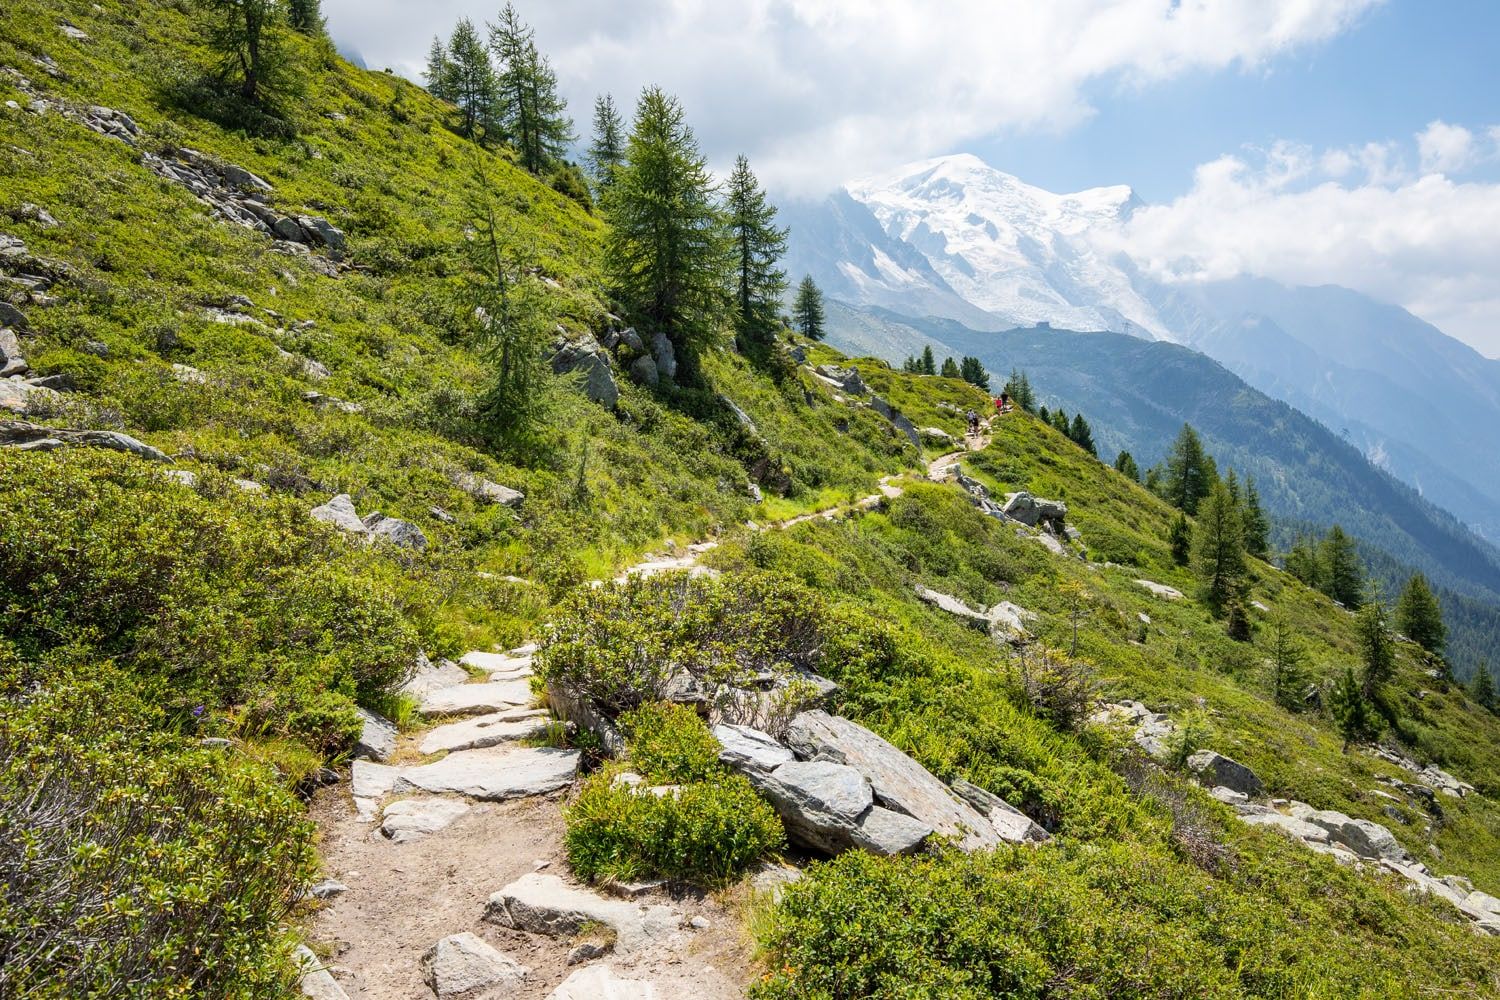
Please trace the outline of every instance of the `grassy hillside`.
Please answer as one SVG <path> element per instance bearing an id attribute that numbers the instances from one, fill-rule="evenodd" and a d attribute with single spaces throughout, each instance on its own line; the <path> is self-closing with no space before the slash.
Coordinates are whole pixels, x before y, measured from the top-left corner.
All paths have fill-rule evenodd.
<path id="1" fill-rule="evenodd" d="M 1477 786 L 1481 794 L 1442 803 L 1442 816 L 1374 794 L 1401 771 L 1359 749 L 1344 754 L 1327 718 L 1281 710 L 1266 694 L 1265 615 L 1290 621 L 1316 678 L 1330 677 L 1355 655 L 1350 618 L 1266 564 L 1254 569 L 1258 639 L 1235 644 L 1197 601 L 1161 602 L 1133 581 L 1142 576 L 1194 593 L 1163 540 L 1173 512 L 1027 415 L 1008 416 L 964 470 L 998 491 L 1024 489 L 1067 502 L 1090 561 L 1056 556 L 974 509 L 956 487 L 904 479 L 905 494 L 869 514 L 766 532 L 749 527 L 869 495 L 882 476 L 921 471 L 924 457 L 861 399 L 844 399 L 804 366 L 779 382 L 722 344 L 704 358 L 701 385 L 651 391 L 622 375 L 616 409 L 592 404 L 568 378 L 554 378 L 543 440 L 523 453 L 499 450 L 474 414 L 491 362 L 465 331 L 454 304 L 474 176 L 482 171 L 546 280 L 548 321 L 573 338 L 611 328 L 599 264 L 602 223 L 584 206 L 446 129 L 447 109 L 404 80 L 347 66 L 319 42 L 298 38 L 306 88 L 280 120 L 233 128 L 221 106 L 190 101 L 210 63 L 189 3 L 22 3 L 0 11 L 0 229 L 61 275 L 40 302 L 6 285 L 30 321 L 21 343 L 32 368 L 75 387 L 24 415 L 43 427 L 124 431 L 172 457 L 171 466 L 102 450 L 0 451 L 0 995 L 23 996 L 289 996 L 301 894 L 318 869 L 304 798 L 349 754 L 360 704 L 411 723 L 397 686 L 419 658 L 517 644 L 589 602 L 569 597 L 665 542 L 718 537 L 719 600 L 771 593 L 815 629 L 820 668 L 841 685 L 836 708 L 886 735 L 944 778 L 964 776 L 1023 808 L 1055 835 L 1046 848 L 880 861 L 855 854 L 818 867 L 762 923 L 766 997 L 1191 996 L 1418 996 L 1428 989 L 1496 996 L 1497 944 L 1474 934 L 1445 903 L 1413 899 L 1393 878 L 1346 868 L 1246 826 L 1179 776 L 1140 770 L 1110 733 L 1047 714 L 1018 684 L 1023 660 L 915 599 L 917 582 L 987 605 L 1007 598 L 1037 613 L 1030 658 L 1058 649 L 1109 697 L 1133 697 L 1182 719 L 1202 714 L 1208 744 L 1253 766 L 1273 793 L 1380 821 L 1434 868 L 1500 891 L 1500 721 L 1427 676 L 1418 651 L 1403 646 L 1395 683 L 1402 746 Z M 278 211 L 322 216 L 349 235 L 345 259 L 282 252 L 267 237 L 226 221 L 144 160 L 186 148 L 264 177 Z M 865 381 L 917 424 L 961 432 L 957 411 L 987 400 L 961 381 L 907 375 L 862 358 Z M 425 550 L 353 543 L 306 513 L 335 494 L 419 526 Z M 141 128 L 133 146 L 31 101 L 122 110 Z M 463 484 L 474 474 L 525 492 L 516 508 L 483 503 Z M 806 344 L 808 364 L 848 361 L 828 347 Z"/>

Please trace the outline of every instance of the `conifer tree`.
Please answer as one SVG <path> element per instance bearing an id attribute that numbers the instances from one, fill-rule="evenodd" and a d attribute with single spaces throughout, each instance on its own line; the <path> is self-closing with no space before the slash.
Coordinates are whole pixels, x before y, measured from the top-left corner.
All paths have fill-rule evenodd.
<path id="1" fill-rule="evenodd" d="M 1441 606 L 1424 575 L 1419 572 L 1410 578 L 1397 603 L 1395 617 L 1395 628 L 1431 653 L 1440 654 L 1446 641 L 1446 631 Z"/>
<path id="2" fill-rule="evenodd" d="M 288 16 L 291 27 L 300 33 L 311 36 L 321 35 L 325 28 L 325 20 L 321 12 L 321 0 L 288 0 Z"/>
<path id="3" fill-rule="evenodd" d="M 1239 597 L 1246 570 L 1243 546 L 1243 532 L 1240 511 L 1224 482 L 1215 483 L 1200 506 L 1193 540 L 1192 557 L 1194 568 L 1203 586 L 1207 602 L 1217 613 L 1222 613 Z"/>
<path id="4" fill-rule="evenodd" d="M 197 0 L 207 14 L 207 43 L 220 56 L 221 73 L 224 80 L 234 85 L 240 97 L 247 102 L 262 103 L 279 96 L 293 85 L 294 71 L 292 50 L 288 44 L 288 11 L 284 0 Z"/>
<path id="5" fill-rule="evenodd" d="M 1048 408 L 1044 405 L 1039 408 L 1038 415 L 1040 420 L 1050 426 L 1052 422 Z"/>
<path id="6" fill-rule="evenodd" d="M 924 347 L 921 358 L 922 370 L 922 374 L 929 375 L 937 375 L 937 368 L 933 352 L 931 346 L 928 345 Z"/>
<path id="7" fill-rule="evenodd" d="M 1325 593 L 1348 608 L 1355 609 L 1359 607 L 1364 590 L 1364 575 L 1362 565 L 1353 542 L 1338 525 L 1334 525 L 1322 544 L 1319 559 Z"/>
<path id="8" fill-rule="evenodd" d="M 1069 419 L 1065 410 L 1060 407 L 1051 413 L 1051 422 L 1054 428 L 1065 437 L 1070 436 L 1072 427 Z"/>
<path id="9" fill-rule="evenodd" d="M 1329 694 L 1329 708 L 1334 721 L 1343 739 L 1343 750 L 1346 754 L 1351 743 L 1369 738 L 1374 732 L 1374 719 L 1370 704 L 1364 693 L 1352 667 L 1346 667 L 1344 673 L 1337 678 Z"/>
<path id="10" fill-rule="evenodd" d="M 1250 476 L 1245 483 L 1244 508 L 1244 523 L 1246 552 L 1259 559 L 1266 559 L 1269 553 L 1269 523 L 1262 506 L 1254 478 Z"/>
<path id="11" fill-rule="evenodd" d="M 1472 699 L 1478 704 L 1490 711 L 1496 711 L 1498 699 L 1491 671 L 1486 660 L 1481 660 L 1475 673 L 1469 684 L 1469 692 Z"/>
<path id="12" fill-rule="evenodd" d="M 907 356 L 903 363 L 903 372 L 910 374 L 920 374 L 921 362 L 916 356 Z"/>
<path id="13" fill-rule="evenodd" d="M 1189 424 L 1184 424 L 1167 458 L 1164 486 L 1167 501 L 1191 516 L 1196 514 L 1200 503 L 1208 495 L 1217 476 L 1211 459 L 1207 454 L 1197 433 Z"/>
<path id="14" fill-rule="evenodd" d="M 507 2 L 500 14 L 499 22 L 489 26 L 490 48 L 498 62 L 497 90 L 500 103 L 500 118 L 505 137 L 516 150 L 521 165 L 532 174 L 541 174 L 560 158 L 574 138 L 571 121 L 566 115 L 566 103 L 559 94 L 556 75 L 546 57 L 540 53 L 535 43 L 534 30 L 523 22 L 512 3 Z"/>
<path id="15" fill-rule="evenodd" d="M 1080 412 L 1074 415 L 1068 431 L 1068 437 L 1091 455 L 1097 457 L 1097 449 L 1092 436 L 1091 427 Z"/>
<path id="16" fill-rule="evenodd" d="M 711 342 L 725 303 L 730 255 L 723 215 L 716 203 L 712 180 L 679 101 L 658 88 L 650 87 L 641 94 L 624 160 L 603 203 L 610 227 L 605 240 L 604 265 L 616 298 L 635 323 L 669 338 L 681 358 L 691 357 Z"/>
<path id="17" fill-rule="evenodd" d="M 1160 463 L 1147 468 L 1143 482 L 1144 487 L 1154 495 L 1165 498 L 1165 473 Z"/>
<path id="18" fill-rule="evenodd" d="M 1179 566 L 1185 566 L 1190 562 L 1192 541 L 1192 528 L 1185 514 L 1179 511 L 1177 517 L 1170 527 L 1168 538 L 1173 562 Z"/>
<path id="19" fill-rule="evenodd" d="M 429 51 L 424 77 L 426 81 L 426 88 L 433 97 L 454 104 L 452 84 L 453 69 L 450 61 L 447 47 L 439 36 L 434 36 Z"/>
<path id="20" fill-rule="evenodd" d="M 793 305 L 793 319 L 796 329 L 804 335 L 813 340 L 822 340 L 825 334 L 825 318 L 822 293 L 810 275 L 806 275 L 799 284 Z M 920 373 L 920 362 L 913 358 L 914 370 Z"/>
<path id="21" fill-rule="evenodd" d="M 603 94 L 596 99 L 592 125 L 593 137 L 587 152 L 587 161 L 596 187 L 601 193 L 609 188 L 613 181 L 613 174 L 622 162 L 624 155 L 624 124 L 610 94 Z"/>
<path id="22" fill-rule="evenodd" d="M 988 392 L 991 379 L 990 375 L 985 369 L 982 363 L 977 357 L 965 356 L 960 363 L 960 376 L 966 381 Z"/>
<path id="23" fill-rule="evenodd" d="M 1303 651 L 1298 645 L 1285 618 L 1278 616 L 1272 623 L 1270 650 L 1272 695 L 1277 704 L 1290 711 L 1298 711 L 1302 706 L 1302 693 L 1307 683 L 1307 676 L 1303 668 Z"/>
<path id="24" fill-rule="evenodd" d="M 1140 471 L 1137 464 L 1129 451 L 1123 450 L 1118 453 L 1114 463 L 1114 468 L 1123 475 L 1135 482 L 1140 482 Z"/>
<path id="25" fill-rule="evenodd" d="M 1243 521 L 1243 497 L 1238 478 L 1234 469 L 1230 467 L 1224 477 L 1224 481 L 1226 489 L 1237 508 L 1241 509 Z"/>
<path id="26" fill-rule="evenodd" d="M 1284 562 L 1286 571 L 1308 587 L 1320 590 L 1326 589 L 1325 576 L 1319 550 L 1307 536 L 1300 536 L 1286 555 Z"/>
<path id="27" fill-rule="evenodd" d="M 1362 606 L 1356 618 L 1356 633 L 1363 667 L 1362 689 L 1366 698 L 1373 699 L 1377 693 L 1391 678 L 1395 665 L 1395 653 L 1385 608 L 1379 600 L 1371 600 Z"/>
<path id="28" fill-rule="evenodd" d="M 447 48 L 448 74 L 443 85 L 451 100 L 461 112 L 459 134 L 470 139 L 497 138 L 498 122 L 496 118 L 497 82 L 489 54 L 472 22 L 463 17 L 456 25 Z"/>
<path id="29" fill-rule="evenodd" d="M 943 362 L 939 373 L 946 378 L 953 378 L 957 379 L 962 377 L 959 367 L 952 357 L 948 356 Z"/>
<path id="30" fill-rule="evenodd" d="M 1033 411 L 1036 406 L 1035 394 L 1028 377 L 1023 371 L 1013 368 L 1011 373 L 1003 389 L 1020 409 L 1029 412 Z"/>
<path id="31" fill-rule="evenodd" d="M 787 246 L 787 230 L 775 225 L 776 209 L 767 199 L 745 156 L 739 155 L 728 181 L 727 206 L 728 221 L 734 244 L 736 305 L 740 333 L 752 341 L 767 342 L 774 332 L 777 306 L 787 286 L 785 271 L 778 266 Z"/>

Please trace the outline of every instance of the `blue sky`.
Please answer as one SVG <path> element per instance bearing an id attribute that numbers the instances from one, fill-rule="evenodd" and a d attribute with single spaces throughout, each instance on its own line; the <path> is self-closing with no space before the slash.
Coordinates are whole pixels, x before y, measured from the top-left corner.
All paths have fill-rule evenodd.
<path id="1" fill-rule="evenodd" d="M 976 141 L 967 148 L 995 166 L 1055 192 L 1128 182 L 1148 201 L 1164 201 L 1190 188 L 1194 166 L 1243 147 L 1267 147 L 1280 139 L 1316 148 L 1358 146 L 1373 141 L 1408 139 L 1436 119 L 1480 129 L 1500 120 L 1500 3 L 1495 0 L 1392 0 L 1365 13 L 1347 33 L 1250 69 L 1200 70 L 1174 79 L 1136 87 L 1103 80 L 1084 89 L 1098 113 L 1086 123 L 1062 130 L 1043 128 Z M 1471 178 L 1500 179 L 1500 159 L 1471 169 Z"/>

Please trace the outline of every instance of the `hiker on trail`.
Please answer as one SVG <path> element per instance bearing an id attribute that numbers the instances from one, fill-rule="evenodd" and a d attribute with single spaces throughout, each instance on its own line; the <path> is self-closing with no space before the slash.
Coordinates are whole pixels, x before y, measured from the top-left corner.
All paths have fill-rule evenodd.
<path id="1" fill-rule="evenodd" d="M 969 435 L 977 435 L 979 428 L 979 417 L 976 411 L 971 408 L 967 411 L 967 416 L 969 431 Z"/>
<path id="2" fill-rule="evenodd" d="M 995 401 L 997 411 L 1002 414 L 1010 411 L 1010 404 L 1007 392 L 1002 392 L 1001 396 Z"/>

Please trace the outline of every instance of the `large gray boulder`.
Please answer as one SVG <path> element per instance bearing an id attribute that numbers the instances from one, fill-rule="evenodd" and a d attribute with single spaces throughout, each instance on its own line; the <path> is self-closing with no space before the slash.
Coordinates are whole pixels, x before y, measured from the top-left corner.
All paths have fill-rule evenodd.
<path id="1" fill-rule="evenodd" d="M 389 517 L 377 512 L 364 517 L 363 522 L 372 540 L 386 541 L 397 546 L 420 551 L 425 550 L 428 541 L 424 533 L 415 525 L 402 519 Z"/>
<path id="2" fill-rule="evenodd" d="M 599 739 L 601 748 L 609 757 L 622 757 L 626 749 L 624 739 L 618 728 L 610 718 L 588 699 L 573 689 L 555 682 L 548 682 L 547 687 L 547 702 L 560 718 L 594 734 Z"/>
<path id="3" fill-rule="evenodd" d="M 487 921 L 518 930 L 552 936 L 571 935 L 590 923 L 611 927 L 616 933 L 614 949 L 617 954 L 624 955 L 639 951 L 670 936 L 677 928 L 681 918 L 678 912 L 667 906 L 642 906 L 636 903 L 607 898 L 589 890 L 570 885 L 555 875 L 534 872 L 526 875 L 491 895 L 483 917 Z"/>
<path id="4" fill-rule="evenodd" d="M 830 364 L 823 364 L 818 366 L 813 370 L 821 377 L 835 384 L 841 389 L 851 395 L 863 396 L 868 390 L 856 367 L 845 368 Z"/>
<path id="5" fill-rule="evenodd" d="M 910 816 L 933 829 L 936 833 L 951 838 L 964 851 L 992 847 L 1002 841 L 991 824 L 975 809 L 952 793 L 940 780 L 906 754 L 872 732 L 852 721 L 817 710 L 799 713 L 789 724 L 786 743 L 799 755 L 815 761 L 830 761 L 851 766 L 868 780 L 880 805 Z"/>
<path id="6" fill-rule="evenodd" d="M 920 436 L 914 424 L 898 410 L 881 397 L 871 395 L 871 406 L 891 423 L 895 429 L 905 436 L 912 446 L 920 451 L 921 447 L 921 441 Z"/>
<path id="7" fill-rule="evenodd" d="M 1340 812 L 1329 810 L 1310 811 L 1303 817 L 1306 821 L 1327 831 L 1328 838 L 1332 843 L 1342 845 L 1362 859 L 1375 860 L 1406 861 L 1411 857 L 1386 827 L 1368 820 L 1352 818 Z"/>
<path id="8" fill-rule="evenodd" d="M 345 493 L 334 496 L 326 503 L 312 509 L 309 514 L 314 518 L 329 524 L 347 533 L 361 535 L 367 534 L 369 529 L 357 513 L 355 506 L 349 494 Z"/>
<path id="9" fill-rule="evenodd" d="M 801 846 L 833 855 L 857 847 L 885 856 L 914 853 L 932 832 L 925 824 L 875 804 L 869 782 L 853 767 L 826 761 L 790 761 L 780 764 L 771 771 L 749 770 L 744 772 L 754 787 L 770 801 L 782 819 L 790 840 Z"/>
<path id="10" fill-rule="evenodd" d="M 1035 497 L 1030 493 L 1025 491 L 1007 495 L 1007 499 L 1002 511 L 1006 516 L 1028 526 L 1034 526 L 1040 523 L 1052 525 L 1056 531 L 1063 531 L 1067 508 L 1064 503 Z"/>
<path id="11" fill-rule="evenodd" d="M 1210 787 L 1223 786 L 1253 798 L 1262 795 L 1264 791 L 1263 784 L 1251 768 L 1212 750 L 1202 750 L 1189 756 L 1186 763 L 1190 770 L 1201 777 Z"/>
<path id="12" fill-rule="evenodd" d="M 385 763 L 395 753 L 398 731 L 394 723 L 375 713 L 362 708 L 356 708 L 362 724 L 361 734 L 355 746 L 355 756 Z"/>
<path id="13" fill-rule="evenodd" d="M 443 938 L 424 954 L 420 963 L 424 981 L 439 1000 L 492 1000 L 513 995 L 519 990 L 530 969 L 497 950 L 473 933 L 464 932 Z"/>
<path id="14" fill-rule="evenodd" d="M 734 769 L 747 773 L 752 771 L 768 775 L 778 767 L 795 760 L 795 755 L 787 748 L 766 734 L 747 726 L 722 724 L 713 727 L 713 734 L 721 743 L 720 760 Z"/>
<path id="15" fill-rule="evenodd" d="M 1246 824 L 1271 828 L 1300 841 L 1311 843 L 1328 844 L 1329 838 L 1326 829 L 1292 816 L 1273 811 L 1261 813 L 1242 814 L 1240 818 Z"/>
<path id="16" fill-rule="evenodd" d="M 416 665 L 411 677 L 398 689 L 400 693 L 419 698 L 432 691 L 465 683 L 469 676 L 461 667 L 449 660 L 441 660 L 435 666 L 424 653 L 419 653 Z"/>
<path id="17" fill-rule="evenodd" d="M 586 334 L 572 341 L 561 337 L 553 343 L 553 354 L 550 362 L 554 373 L 560 375 L 577 375 L 582 390 L 590 400 L 612 409 L 618 403 L 618 391 L 608 354 L 591 335 Z"/>
<path id="18" fill-rule="evenodd" d="M 524 501 L 524 494 L 520 491 L 493 482 L 483 477 L 469 473 L 465 473 L 456 478 L 456 484 L 476 500 L 502 506 L 513 507 L 519 506 Z"/>
<path id="19" fill-rule="evenodd" d="M 663 332 L 657 332 L 651 337 L 650 352 L 660 378 L 670 383 L 675 381 L 677 370 L 677 362 L 673 345 L 670 339 Z"/>
<path id="20" fill-rule="evenodd" d="M 1050 835 L 1027 816 L 998 796 L 959 777 L 952 784 L 952 790 L 986 818 L 1001 838 L 1012 843 L 1042 842 L 1050 839 Z"/>

